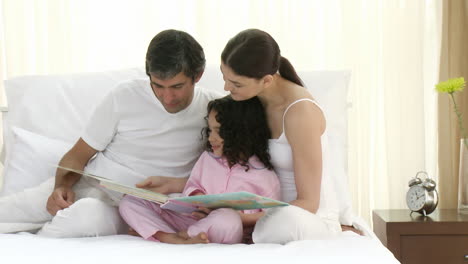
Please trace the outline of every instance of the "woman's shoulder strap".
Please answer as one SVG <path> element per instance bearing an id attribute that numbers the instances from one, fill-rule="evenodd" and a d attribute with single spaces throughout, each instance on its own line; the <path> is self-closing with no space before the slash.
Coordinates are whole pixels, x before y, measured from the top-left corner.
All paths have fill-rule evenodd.
<path id="1" fill-rule="evenodd" d="M 283 114 L 283 127 L 284 125 L 284 118 L 289 109 L 294 105 L 299 102 L 304 101 L 309 101 L 313 103 L 323 112 L 323 110 L 319 104 L 314 100 L 309 98 L 302 98 L 300 99 L 299 99 L 295 101 L 288 105 Z"/>
<path id="2" fill-rule="evenodd" d="M 313 103 L 314 104 L 323 112 L 323 110 L 319 104 L 314 100 L 309 98 L 302 98 L 297 100 L 296 100 L 287 106 L 283 114 L 283 119 L 282 124 L 283 130 L 283 134 L 285 134 L 285 131 L 284 122 L 286 114 L 291 107 L 297 103 L 304 101 L 308 101 Z"/>

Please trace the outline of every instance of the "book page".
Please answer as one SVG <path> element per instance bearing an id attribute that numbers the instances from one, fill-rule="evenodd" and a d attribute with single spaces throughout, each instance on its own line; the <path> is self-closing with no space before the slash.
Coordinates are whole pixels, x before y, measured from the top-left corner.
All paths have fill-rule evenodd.
<path id="1" fill-rule="evenodd" d="M 133 196 L 150 201 L 160 204 L 163 204 L 167 202 L 168 198 L 168 196 L 148 190 L 140 188 L 124 185 L 109 181 L 100 181 L 100 185 L 108 189 L 118 192 Z"/>
<path id="2" fill-rule="evenodd" d="M 100 176 L 94 175 L 90 173 L 80 170 L 70 168 L 61 166 L 59 165 L 55 165 L 57 168 L 73 172 L 79 174 L 83 175 L 84 176 L 90 177 L 100 181 L 100 180 L 104 180 L 111 181 L 110 179 Z"/>
<path id="3" fill-rule="evenodd" d="M 272 199 L 258 195 L 248 192 L 236 192 L 232 193 L 228 193 L 205 195 L 190 196 L 186 197 L 181 197 L 173 198 L 169 199 L 168 204 L 176 202 L 180 205 L 185 204 L 191 207 L 204 207 L 212 209 L 223 208 L 230 208 L 238 210 L 243 210 L 258 209 L 275 207 L 280 206 L 286 206 L 290 204 Z"/>

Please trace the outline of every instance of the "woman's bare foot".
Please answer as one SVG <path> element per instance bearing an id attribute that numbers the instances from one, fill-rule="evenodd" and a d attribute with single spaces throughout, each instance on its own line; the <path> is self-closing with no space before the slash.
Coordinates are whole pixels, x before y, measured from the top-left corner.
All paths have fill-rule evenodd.
<path id="1" fill-rule="evenodd" d="M 194 237 L 189 237 L 186 231 L 182 231 L 177 233 L 167 233 L 159 231 L 153 236 L 161 242 L 165 243 L 174 244 L 198 244 L 209 243 L 208 237 L 206 233 L 203 232 Z"/>
<path id="2" fill-rule="evenodd" d="M 359 230 L 352 226 L 342 225 L 341 226 L 343 232 L 346 231 L 351 231 L 357 233 L 359 235 L 364 236 L 364 233 L 360 230 Z"/>

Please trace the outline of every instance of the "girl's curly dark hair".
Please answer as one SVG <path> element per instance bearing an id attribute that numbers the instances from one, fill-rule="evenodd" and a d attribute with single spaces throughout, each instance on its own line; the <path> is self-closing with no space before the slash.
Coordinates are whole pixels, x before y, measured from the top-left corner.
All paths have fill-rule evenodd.
<path id="1" fill-rule="evenodd" d="M 273 167 L 270 161 L 270 155 L 268 149 L 268 140 L 272 137 L 266 119 L 266 115 L 263 107 L 259 99 L 256 96 L 248 100 L 238 101 L 233 100 L 230 95 L 209 102 L 207 108 L 207 116 L 205 117 L 206 121 L 211 110 L 216 112 L 216 119 L 220 124 L 219 136 L 224 140 L 223 153 L 230 167 L 239 164 L 246 167 L 246 172 L 249 168 L 248 160 L 251 156 L 256 155 L 266 168 L 271 170 Z M 209 135 L 209 128 L 205 127 L 203 133 L 206 138 L 206 150 L 212 152 L 211 143 L 207 140 Z"/>

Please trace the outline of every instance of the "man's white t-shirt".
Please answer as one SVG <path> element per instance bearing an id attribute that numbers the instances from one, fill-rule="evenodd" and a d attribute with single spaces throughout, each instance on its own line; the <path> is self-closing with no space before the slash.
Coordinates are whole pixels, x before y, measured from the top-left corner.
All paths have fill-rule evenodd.
<path id="1" fill-rule="evenodd" d="M 206 125 L 205 119 L 208 101 L 222 96 L 221 94 L 211 90 L 195 87 L 192 101 L 188 107 L 176 113 L 168 113 L 152 91 L 149 79 L 138 79 L 122 83 L 110 92 L 95 109 L 85 129 L 82 139 L 93 148 L 99 151 L 94 159 L 90 161 L 86 168 L 89 172 L 115 180 L 121 183 L 132 185 L 150 176 L 187 177 L 196 161 L 203 150 L 202 130 Z"/>

